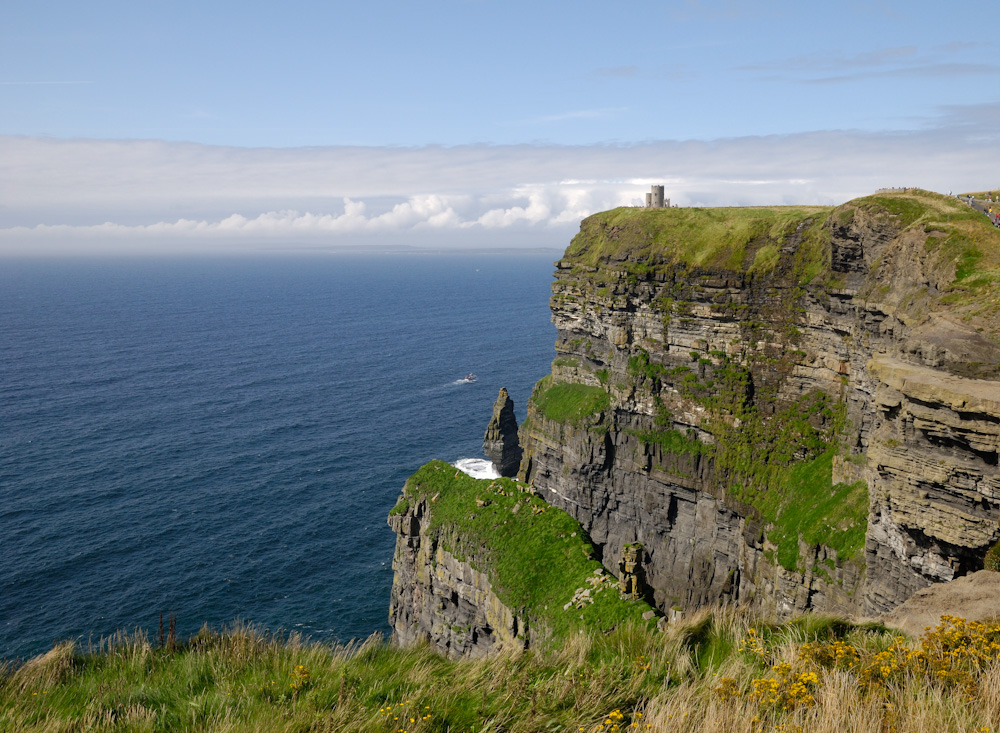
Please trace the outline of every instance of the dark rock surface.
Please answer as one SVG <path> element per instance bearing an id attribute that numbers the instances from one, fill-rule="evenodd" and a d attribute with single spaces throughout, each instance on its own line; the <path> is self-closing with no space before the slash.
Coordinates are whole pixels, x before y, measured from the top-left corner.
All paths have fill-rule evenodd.
<path id="1" fill-rule="evenodd" d="M 518 438 L 518 426 L 514 411 L 514 404 L 505 387 L 501 388 L 497 399 L 494 404 L 492 416 L 485 433 L 483 447 L 485 455 L 491 460 L 495 468 L 501 476 L 510 477 L 516 476 L 522 459 L 522 452 Z"/>

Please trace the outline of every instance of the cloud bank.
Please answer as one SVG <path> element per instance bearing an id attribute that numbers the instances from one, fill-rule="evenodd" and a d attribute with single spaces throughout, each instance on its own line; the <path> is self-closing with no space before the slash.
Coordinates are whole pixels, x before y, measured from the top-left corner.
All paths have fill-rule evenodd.
<path id="1" fill-rule="evenodd" d="M 613 206 L 639 204 L 651 183 L 663 183 L 674 204 L 685 205 L 837 204 L 884 186 L 917 186 L 943 192 L 998 187 L 995 162 L 1000 154 L 1000 104 L 945 108 L 938 118 L 913 130 L 884 132 L 825 131 L 777 136 L 742 137 L 707 141 L 654 141 L 629 145 L 556 146 L 547 145 L 427 147 L 236 148 L 156 141 L 70 140 L 7 136 L 0 140 L 0 254 L 168 250 L 173 248 L 236 249 L 248 242 L 329 244 L 384 243 L 426 246 L 487 245 L 564 247 L 584 216 Z"/>

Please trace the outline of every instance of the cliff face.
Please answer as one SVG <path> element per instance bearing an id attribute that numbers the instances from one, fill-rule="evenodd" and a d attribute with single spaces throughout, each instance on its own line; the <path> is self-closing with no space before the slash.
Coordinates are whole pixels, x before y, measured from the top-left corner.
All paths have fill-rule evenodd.
<path id="1" fill-rule="evenodd" d="M 503 650 L 525 649 L 528 638 L 527 623 L 503 604 L 493 591 L 489 578 L 466 561 L 459 560 L 443 547 L 436 535 L 428 531 L 429 502 L 425 499 L 408 506 L 404 512 L 390 516 L 389 523 L 398 536 L 393 564 L 394 580 L 389 619 L 395 642 L 404 645 L 425 641 L 449 655 L 475 657 Z"/>
<path id="2" fill-rule="evenodd" d="M 860 199 L 836 209 L 618 210 L 588 218 L 556 269 L 551 308 L 558 335 L 552 375 L 537 385 L 521 428 L 521 478 L 584 525 L 608 569 L 618 568 L 624 546 L 638 542 L 645 548 L 643 569 L 655 605 L 694 607 L 729 599 L 784 613 L 806 610 L 884 612 L 927 585 L 981 569 L 986 552 L 1000 537 L 1000 398 L 998 330 L 999 237 L 966 207 L 946 197 L 920 193 Z"/>

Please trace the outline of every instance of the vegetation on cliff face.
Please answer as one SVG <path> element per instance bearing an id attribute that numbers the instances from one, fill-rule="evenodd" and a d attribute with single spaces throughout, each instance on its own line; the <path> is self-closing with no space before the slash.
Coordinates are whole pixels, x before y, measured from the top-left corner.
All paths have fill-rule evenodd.
<path id="1" fill-rule="evenodd" d="M 778 471 L 770 491 L 755 496 L 754 503 L 770 526 L 767 538 L 776 545 L 777 560 L 784 568 L 803 570 L 799 549 L 800 541 L 810 546 L 822 545 L 836 551 L 838 560 L 860 562 L 865 540 L 869 502 L 868 488 L 863 480 L 849 484 L 832 482 L 832 463 L 835 453 L 835 449 L 828 449 L 811 461 L 791 465 Z M 822 574 L 826 569 L 819 567 L 816 571 Z"/>
<path id="2" fill-rule="evenodd" d="M 799 541 L 836 550 L 838 561 L 859 560 L 864 546 L 869 496 L 864 482 L 833 485 L 832 460 L 837 453 L 844 424 L 844 406 L 818 390 L 784 403 L 775 402 L 772 394 L 752 395 L 750 369 L 719 352 L 710 359 L 697 358 L 700 371 L 686 365 L 666 366 L 652 361 L 649 353 L 641 350 L 629 360 L 628 373 L 653 393 L 658 405 L 657 429 L 636 433 L 645 444 L 657 444 L 666 452 L 681 454 L 699 453 L 712 457 L 716 466 L 716 486 L 709 487 L 753 509 L 769 528 L 767 537 L 776 547 L 777 560 L 785 569 L 803 571 L 799 555 Z M 673 418 L 661 399 L 665 386 L 676 393 L 676 397 L 704 408 L 703 428 L 712 434 L 715 443 L 705 444 L 672 428 Z"/>
<path id="3" fill-rule="evenodd" d="M 365 642 L 333 647 L 238 627 L 220 633 L 204 630 L 184 643 L 154 644 L 142 634 L 122 635 L 87 651 L 67 642 L 19 667 L 0 670 L 0 729 L 12 731 L 192 731 L 343 731 L 372 733 L 537 732 L 608 733 L 612 731 L 772 733 L 990 732 L 996 733 L 1000 714 L 1000 623 L 971 623 L 948 617 L 916 643 L 876 626 L 854 626 L 839 619 L 809 616 L 778 625 L 729 611 L 703 612 L 663 633 L 624 625 L 609 633 L 574 634 L 557 650 L 506 655 L 475 660 L 449 660 L 425 646 L 400 649 L 374 637 Z"/>
<path id="4" fill-rule="evenodd" d="M 557 382 L 547 377 L 538 382 L 530 398 L 546 418 L 561 423 L 568 423 L 579 427 L 587 418 L 598 416 L 610 407 L 610 396 L 604 388 L 573 383 Z"/>
<path id="5" fill-rule="evenodd" d="M 408 480 L 399 502 L 411 506 L 424 500 L 431 518 L 424 532 L 424 542 L 434 538 L 454 556 L 486 574 L 496 595 L 507 608 L 530 619 L 534 645 L 560 644 L 569 636 L 584 630 L 605 632 L 624 624 L 651 625 L 655 622 L 642 618 L 653 609 L 646 603 L 621 597 L 615 580 L 594 557 L 593 549 L 578 522 L 532 493 L 527 486 L 511 479 L 474 479 L 444 462 L 434 461 L 421 468 Z"/>
<path id="6" fill-rule="evenodd" d="M 1000 372 L 1000 233 L 981 212 L 952 197 L 914 189 L 862 197 L 838 207 L 679 208 L 655 210 L 620 208 L 587 218 L 561 261 L 552 305 L 580 330 L 567 333 L 557 365 L 561 380 L 573 375 L 567 367 L 598 377 L 612 401 L 602 428 L 615 431 L 615 416 L 637 394 L 656 402 L 653 426 L 625 429 L 671 467 L 692 465 L 669 456 L 697 456 L 711 463 L 711 486 L 703 487 L 754 514 L 763 521 L 777 561 L 788 570 L 824 572 L 803 566 L 799 543 L 835 549 L 838 561 L 862 562 L 869 496 L 864 482 L 833 485 L 832 460 L 854 460 L 843 441 L 852 428 L 845 414 L 849 367 L 845 364 L 841 381 L 796 397 L 781 386 L 808 357 L 802 344 L 803 315 L 810 306 L 854 293 L 942 353 L 943 369 L 966 377 L 995 378 Z M 660 335 L 640 318 L 641 338 L 634 339 L 620 328 L 636 308 L 650 307 L 662 314 L 664 344 L 674 329 L 690 340 L 694 324 L 734 323 L 738 335 L 719 352 L 692 351 L 690 363 L 675 349 L 660 349 Z M 588 338 L 605 307 L 615 313 L 604 325 L 615 329 L 609 353 L 594 354 Z M 628 359 L 627 380 L 621 380 L 623 359 Z M 588 343 L 586 351 L 574 346 L 573 339 Z M 619 364 L 610 380 L 606 367 Z"/>

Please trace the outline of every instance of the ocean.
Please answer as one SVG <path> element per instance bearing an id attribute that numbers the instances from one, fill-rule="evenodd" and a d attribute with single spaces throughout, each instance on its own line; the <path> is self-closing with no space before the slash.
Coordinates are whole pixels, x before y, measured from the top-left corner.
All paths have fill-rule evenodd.
<path id="1" fill-rule="evenodd" d="M 394 537 L 385 520 L 406 478 L 429 459 L 482 458 L 482 439 L 499 387 L 509 388 L 520 421 L 533 384 L 548 372 L 556 334 L 547 309 L 555 250 L 545 253 L 394 253 L 202 258 L 7 259 L 0 261 L 0 659 L 24 659 L 64 639 L 97 640 L 119 630 L 155 632 L 159 615 L 175 614 L 180 635 L 242 621 L 323 641 L 344 641 L 386 631 Z"/>

